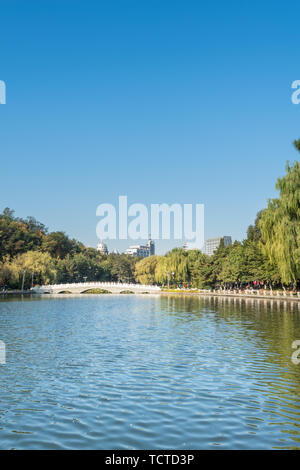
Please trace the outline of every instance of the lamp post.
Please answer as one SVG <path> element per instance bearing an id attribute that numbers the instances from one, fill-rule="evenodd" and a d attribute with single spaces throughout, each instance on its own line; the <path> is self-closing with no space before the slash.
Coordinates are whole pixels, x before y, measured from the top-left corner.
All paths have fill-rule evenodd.
<path id="1" fill-rule="evenodd" d="M 172 275 L 172 279 L 174 284 L 174 277 L 175 273 L 173 272 L 166 271 L 167 276 L 168 288 L 169 290 L 170 286 L 170 274 Z"/>

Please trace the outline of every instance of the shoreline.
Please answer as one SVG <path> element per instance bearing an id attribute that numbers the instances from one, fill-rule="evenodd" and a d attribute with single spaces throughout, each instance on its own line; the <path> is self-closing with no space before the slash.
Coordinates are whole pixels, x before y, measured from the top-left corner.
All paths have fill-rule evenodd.
<path id="1" fill-rule="evenodd" d="M 3 296 L 8 295 L 24 295 L 33 294 L 33 292 L 29 290 L 14 290 L 12 291 L 8 291 L 2 292 L 1 290 L 0 295 L 0 296 L 3 295 Z"/>
<path id="2" fill-rule="evenodd" d="M 164 295 L 168 295 L 172 294 L 177 295 L 190 295 L 195 296 L 212 297 L 232 298 L 249 299 L 272 300 L 293 301 L 300 302 L 300 297 L 284 295 L 272 295 L 250 294 L 240 294 L 234 293 L 228 292 L 230 293 L 207 292 L 196 292 L 198 291 L 193 292 L 189 291 L 190 292 L 180 292 L 175 290 L 173 291 L 161 291 L 160 294 Z"/>
<path id="3" fill-rule="evenodd" d="M 77 296 L 83 296 L 92 295 L 96 296 L 111 295 L 161 295 L 165 296 L 172 295 L 187 296 L 210 297 L 232 298 L 247 299 L 287 301 L 296 302 L 300 302 L 300 297 L 284 295 L 275 295 L 247 294 L 239 294 L 230 292 L 226 293 L 213 292 L 183 291 L 164 291 L 162 290 L 157 292 L 149 293 L 133 293 L 129 294 L 119 293 L 94 293 L 86 294 L 88 293 L 81 294 L 75 293 L 65 294 L 61 293 L 57 294 L 50 294 L 52 293 L 43 294 L 37 293 L 33 291 L 27 290 L 22 291 L 18 290 L 14 290 L 16 291 L 0 292 L 0 299 L 9 296 L 21 296 L 26 295 L 39 296 L 43 295 L 51 297 L 64 296 L 70 297 Z"/>

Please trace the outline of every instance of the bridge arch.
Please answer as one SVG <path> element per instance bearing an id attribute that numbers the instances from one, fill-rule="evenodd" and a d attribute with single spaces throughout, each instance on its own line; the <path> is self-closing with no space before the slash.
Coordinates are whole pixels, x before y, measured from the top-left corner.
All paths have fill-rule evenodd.
<path id="1" fill-rule="evenodd" d="M 109 290 L 100 288 L 87 288 L 81 291 L 80 290 L 80 294 L 111 294 L 113 293 Z"/>

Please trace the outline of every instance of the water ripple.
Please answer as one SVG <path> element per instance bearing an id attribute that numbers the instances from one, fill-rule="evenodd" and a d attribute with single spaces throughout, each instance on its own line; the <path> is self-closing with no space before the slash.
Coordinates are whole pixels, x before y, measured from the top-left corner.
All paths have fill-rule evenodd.
<path id="1" fill-rule="evenodd" d="M 236 302 L 232 299 L 189 298 L 174 296 L 119 297 L 113 296 L 66 297 L 0 301 L 0 335 L 7 345 L 7 364 L 0 367 L 0 447 L 4 449 L 198 449 L 269 449 L 300 449 L 300 366 L 293 365 L 290 359 L 292 342 L 300 337 L 300 313 L 294 305 L 276 304 L 264 301 Z"/>

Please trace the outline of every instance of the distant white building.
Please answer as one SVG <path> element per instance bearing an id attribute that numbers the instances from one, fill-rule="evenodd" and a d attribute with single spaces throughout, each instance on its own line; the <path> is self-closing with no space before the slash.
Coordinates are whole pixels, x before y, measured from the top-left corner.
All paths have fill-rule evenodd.
<path id="1" fill-rule="evenodd" d="M 151 256 L 155 254 L 155 245 L 154 241 L 149 238 L 149 239 L 146 245 L 133 245 L 126 249 L 125 254 L 132 256 L 138 257 L 142 258 Z"/>
<path id="2" fill-rule="evenodd" d="M 106 244 L 102 241 L 100 241 L 97 245 L 97 246 L 96 250 L 102 254 L 108 254 L 108 249 Z"/>
<path id="3" fill-rule="evenodd" d="M 231 244 L 232 244 L 232 240 L 231 236 L 222 236 L 224 237 L 211 238 L 206 240 L 205 243 L 205 254 L 209 255 L 210 257 L 219 246 L 222 239 L 224 239 L 224 245 L 225 247 Z"/>

